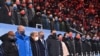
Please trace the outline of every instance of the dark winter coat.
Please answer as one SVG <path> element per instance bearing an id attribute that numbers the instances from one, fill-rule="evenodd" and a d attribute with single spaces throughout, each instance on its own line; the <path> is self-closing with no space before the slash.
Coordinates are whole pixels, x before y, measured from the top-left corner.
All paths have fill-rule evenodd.
<path id="1" fill-rule="evenodd" d="M 2 47 L 4 52 L 4 56 L 19 56 L 18 51 L 17 45 L 15 43 L 16 40 L 14 40 L 16 39 L 12 40 L 6 36 L 8 35 L 6 34 L 2 36 L 1 39 L 3 42 Z"/>
<path id="2" fill-rule="evenodd" d="M 70 55 L 75 54 L 75 44 L 74 39 L 70 39 L 70 37 L 64 40 L 64 41 L 66 45 L 68 48 Z"/>
<path id="3" fill-rule="evenodd" d="M 6 6 L 2 6 L 0 9 L 0 23 L 3 23 L 12 24 L 12 16 L 10 16 L 8 15 L 9 11 L 8 10 L 11 10 L 10 7 L 9 7 L 5 5 Z M 7 9 L 7 8 L 8 8 L 9 9 Z"/>
<path id="4" fill-rule="evenodd" d="M 82 43 L 80 39 L 75 38 L 75 52 L 79 54 L 81 54 L 82 50 Z"/>
<path id="5" fill-rule="evenodd" d="M 30 39 L 31 45 L 33 56 L 45 56 L 45 48 L 41 42 L 39 41 L 41 40 L 35 41 L 31 38 Z"/>
<path id="6" fill-rule="evenodd" d="M 63 54 L 62 47 L 61 46 L 61 42 L 57 40 L 54 36 L 50 35 L 47 40 L 48 51 L 48 55 L 51 56 L 57 56 L 61 55 L 62 56 Z"/>

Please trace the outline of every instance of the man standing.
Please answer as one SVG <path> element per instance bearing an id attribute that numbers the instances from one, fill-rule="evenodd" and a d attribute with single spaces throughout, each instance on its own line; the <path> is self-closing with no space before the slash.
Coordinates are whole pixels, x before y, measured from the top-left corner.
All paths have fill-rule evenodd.
<path id="1" fill-rule="evenodd" d="M 34 25 L 31 23 L 33 23 L 32 20 L 34 18 L 35 12 L 33 6 L 32 0 L 28 0 L 27 3 L 27 15 L 29 23 L 29 27 L 30 26 Z"/>
<path id="2" fill-rule="evenodd" d="M 11 0 L 5 0 L 4 3 L 5 1 L 4 6 L 1 7 L 0 12 L 0 22 L 2 23 L 13 24 L 12 15 L 12 11 L 11 7 L 12 3 Z"/>
<path id="3" fill-rule="evenodd" d="M 69 56 L 69 52 L 67 47 L 63 41 L 62 42 L 63 36 L 60 34 L 58 34 L 58 39 L 61 43 L 62 46 L 63 56 Z"/>
<path id="4" fill-rule="evenodd" d="M 75 45 L 76 55 L 81 55 L 82 51 L 82 46 L 81 37 L 79 33 L 77 33 L 75 39 Z"/>
<path id="5" fill-rule="evenodd" d="M 45 40 L 44 39 L 45 35 L 44 37 L 44 32 L 40 31 L 39 34 L 39 40 L 42 45 L 40 46 L 42 46 L 46 49 L 43 49 L 43 53 L 45 53 L 45 56 L 48 56 L 47 44 Z"/>
<path id="6" fill-rule="evenodd" d="M 29 37 L 25 35 L 25 27 L 21 25 L 19 26 L 18 26 L 16 34 L 17 42 L 16 42 L 18 47 L 19 55 L 20 56 L 32 56 L 32 54 L 30 42 Z"/>
<path id="7" fill-rule="evenodd" d="M 18 49 L 16 43 L 15 44 L 16 40 L 15 35 L 13 31 L 9 31 L 9 32 L 1 37 L 2 42 L 3 42 L 1 46 L 2 46 L 3 52 L 3 56 L 19 56 Z"/>
<path id="8" fill-rule="evenodd" d="M 57 30 L 52 30 L 51 32 L 51 36 L 50 34 L 47 40 L 48 51 L 48 55 L 51 56 L 62 56 L 61 44 L 60 41 L 57 40 L 56 31 Z"/>
<path id="9" fill-rule="evenodd" d="M 92 50 L 91 39 L 91 37 L 88 33 L 86 36 L 86 45 L 84 45 L 88 48 L 86 48 L 86 52 L 89 54 Z"/>
<path id="10" fill-rule="evenodd" d="M 68 46 L 69 51 L 70 55 L 73 55 L 71 56 L 75 55 L 75 46 L 73 36 L 72 38 L 73 33 L 71 32 L 69 32 L 67 37 L 66 37 L 64 41 L 66 45 L 67 46 Z"/>
<path id="11" fill-rule="evenodd" d="M 30 36 L 30 40 L 32 49 L 33 56 L 45 56 L 45 48 L 41 42 L 40 43 L 38 32 L 32 32 Z"/>
<path id="12" fill-rule="evenodd" d="M 21 24 L 25 26 L 29 26 L 28 21 L 27 9 L 26 4 L 26 0 L 22 0 L 20 13 L 21 15 L 21 19 L 20 17 L 21 21 Z"/>

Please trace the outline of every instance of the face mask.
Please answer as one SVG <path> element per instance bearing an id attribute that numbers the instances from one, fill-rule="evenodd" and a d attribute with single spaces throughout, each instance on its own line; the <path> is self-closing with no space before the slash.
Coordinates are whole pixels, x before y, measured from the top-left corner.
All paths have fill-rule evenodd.
<path id="1" fill-rule="evenodd" d="M 42 34 L 41 39 L 44 39 L 44 35 L 43 36 Z"/>
<path id="2" fill-rule="evenodd" d="M 28 7 L 29 7 L 30 9 L 34 7 L 32 5 L 31 3 Z"/>
<path id="3" fill-rule="evenodd" d="M 96 40 L 99 41 L 99 37 L 97 37 Z"/>
<path id="4" fill-rule="evenodd" d="M 24 3 L 21 5 L 24 7 L 27 5 Z"/>
<path id="5" fill-rule="evenodd" d="M 68 36 L 65 36 L 65 38 L 68 38 Z"/>
<path id="6" fill-rule="evenodd" d="M 20 34 L 24 36 L 25 36 L 25 31 L 20 31 Z"/>
<path id="7" fill-rule="evenodd" d="M 91 39 L 90 36 L 86 36 L 88 37 L 85 39 L 90 40 Z"/>
<path id="8" fill-rule="evenodd" d="M 14 36 L 10 37 L 10 41 L 13 42 L 15 42 L 17 40 L 16 37 L 12 37 Z"/>
<path id="9" fill-rule="evenodd" d="M 50 13 L 49 18 L 53 18 L 53 15 L 51 14 Z"/>
<path id="10" fill-rule="evenodd" d="M 56 38 L 57 34 L 55 33 L 53 33 L 53 39 L 57 39 L 57 36 Z"/>
<path id="11" fill-rule="evenodd" d="M 37 41 L 40 39 L 37 37 L 36 36 L 34 40 Z"/>
<path id="12" fill-rule="evenodd" d="M 32 2 L 28 2 L 28 4 L 32 4 Z"/>
<path id="13" fill-rule="evenodd" d="M 81 37 L 83 38 L 84 39 L 85 39 L 85 35 Z"/>
<path id="14" fill-rule="evenodd" d="M 82 26 L 81 30 L 83 31 L 84 29 Z"/>
<path id="15" fill-rule="evenodd" d="M 93 37 L 93 40 L 96 40 L 96 37 Z"/>
<path id="16" fill-rule="evenodd" d="M 53 36 L 56 36 L 56 33 L 53 33 Z"/>
<path id="17" fill-rule="evenodd" d="M 11 4 L 11 2 L 9 1 L 5 3 L 7 4 L 6 5 L 10 6 Z"/>
<path id="18" fill-rule="evenodd" d="M 23 9 L 20 13 L 21 15 L 25 15 L 25 11 Z"/>
<path id="19" fill-rule="evenodd" d="M 13 9 L 16 10 L 17 10 L 17 6 L 14 6 Z"/>
<path id="20" fill-rule="evenodd" d="M 58 17 L 55 17 L 55 20 L 58 20 Z"/>

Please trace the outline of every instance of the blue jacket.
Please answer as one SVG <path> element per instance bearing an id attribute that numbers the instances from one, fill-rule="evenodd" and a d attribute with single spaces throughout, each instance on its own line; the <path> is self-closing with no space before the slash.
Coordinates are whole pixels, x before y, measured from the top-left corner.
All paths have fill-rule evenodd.
<path id="1" fill-rule="evenodd" d="M 30 42 L 29 37 L 25 35 L 25 36 L 22 35 L 17 32 L 15 33 L 16 35 L 17 40 L 16 43 L 18 47 L 19 55 L 20 56 L 32 56 L 32 52 Z"/>

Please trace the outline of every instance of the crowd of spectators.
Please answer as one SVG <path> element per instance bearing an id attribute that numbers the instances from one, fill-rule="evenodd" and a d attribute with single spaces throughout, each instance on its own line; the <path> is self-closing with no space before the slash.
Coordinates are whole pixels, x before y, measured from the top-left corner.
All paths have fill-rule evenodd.
<path id="1" fill-rule="evenodd" d="M 97 33 L 99 33 L 100 29 L 100 12 L 99 8 L 100 10 L 99 4 L 100 6 L 100 1 L 98 0 L 94 1 L 96 0 L 56 0 L 58 1 L 52 0 L 46 0 L 45 2 L 41 0 L 40 2 L 36 1 L 34 3 L 34 7 L 36 12 L 40 12 L 43 13 L 42 16 L 44 16 L 44 14 L 47 16 L 49 20 L 48 22 L 49 22 L 51 30 L 52 29 L 54 29 L 62 31 L 70 31 L 70 27 L 79 31 L 80 32 L 84 33 L 82 34 L 90 33 L 94 33 L 92 34 Z M 47 28 L 46 24 L 42 24 L 44 25 L 44 29 L 46 25 Z M 40 6 L 40 10 L 38 9 L 37 8 L 39 8 Z"/>
<path id="2" fill-rule="evenodd" d="M 88 34 L 93 35 L 95 34 L 100 35 L 100 9 L 99 11 L 100 7 L 100 1 L 98 0 L 0 0 L 0 22 L 3 23 L 13 24 L 17 25 L 21 25 L 33 27 L 36 27 L 36 24 L 42 24 L 44 29 L 56 29 L 58 31 L 65 31 L 69 32 L 71 30 L 70 28 L 74 29 L 84 34 Z"/>
<path id="3" fill-rule="evenodd" d="M 85 35 L 81 35 L 78 33 L 74 36 L 76 37 L 73 37 L 73 33 L 71 31 L 69 32 L 65 32 L 64 35 L 63 35 L 59 33 L 58 35 L 56 30 L 51 30 L 51 32 L 49 36 L 47 37 L 45 37 L 46 33 L 45 35 L 43 31 L 36 32 L 38 31 L 36 31 L 30 32 L 30 36 L 28 36 L 24 33 L 26 33 L 25 28 L 24 26 L 20 25 L 17 27 L 15 34 L 13 31 L 8 31 L 8 33 L 3 34 L 5 35 L 0 36 L 0 56 L 100 56 L 100 37 L 96 35 L 91 38 L 91 36 L 89 34 Z M 45 39 L 46 38 L 48 39 Z"/>
<path id="4" fill-rule="evenodd" d="M 60 56 L 65 54 L 65 56 L 70 55 L 82 55 L 84 54 L 88 56 L 92 53 L 92 54 L 96 53 L 96 54 L 100 52 L 100 0 L 0 0 L 0 23 L 4 23 L 18 25 L 23 25 L 23 26 L 19 26 L 16 33 L 14 35 L 13 31 L 8 32 L 6 35 L 7 36 L 1 36 L 0 41 L 1 39 L 4 43 L 3 44 L 4 52 L 5 52 L 4 55 L 11 56 L 15 56 L 16 53 L 16 56 L 32 56 L 33 53 L 33 56 L 40 56 L 38 55 L 46 56 L 50 55 L 51 56 Z M 45 29 L 51 29 L 52 31 L 51 32 L 51 33 L 47 39 L 46 43 L 44 40 L 44 42 L 42 42 L 44 39 L 44 33 L 41 37 L 41 33 L 39 36 L 38 32 L 32 32 L 30 35 L 30 37 L 28 37 L 25 35 L 24 26 L 34 27 L 36 27 L 36 24 L 40 24 L 44 26 L 42 27 Z M 73 30 L 74 28 L 78 33 L 75 37 L 72 37 L 72 32 L 69 32 Z M 57 30 L 58 31 L 64 31 L 66 32 L 63 37 L 61 34 L 58 34 L 57 36 L 56 31 Z M 46 44 L 47 46 L 43 47 L 45 46 L 41 44 L 41 43 L 45 44 L 43 43 L 45 42 Z M 15 36 L 16 35 L 17 40 L 14 38 Z M 81 32 L 82 33 L 81 35 L 79 34 Z M 53 30 L 52 29 L 57 29 L 55 30 Z M 7 50 L 9 50 L 10 51 L 5 51 Z M 48 53 L 45 52 L 48 51 Z M 17 46 L 15 45 L 18 44 Z M 62 43 L 62 47 L 61 45 Z M 17 49 L 18 47 L 18 51 Z M 3 38 L 5 39 L 2 39 Z M 8 46 L 10 47 L 7 47 Z M 14 48 L 11 48 L 12 47 Z M 64 53 L 65 52 L 67 53 Z"/>

